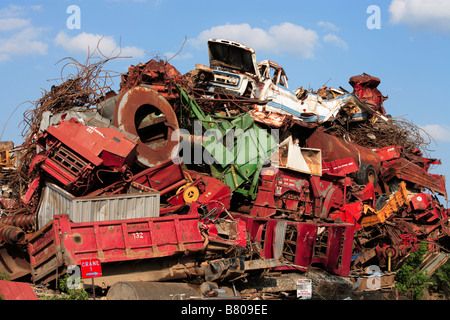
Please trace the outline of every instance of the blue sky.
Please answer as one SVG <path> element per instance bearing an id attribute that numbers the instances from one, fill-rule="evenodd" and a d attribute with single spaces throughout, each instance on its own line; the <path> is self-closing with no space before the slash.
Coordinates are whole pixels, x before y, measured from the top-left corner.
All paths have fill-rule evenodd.
<path id="1" fill-rule="evenodd" d="M 2 1 L 0 8 L 0 71 L 2 80 L 0 88 L 2 117 L 0 123 L 3 141 L 12 140 L 17 146 L 23 142 L 19 125 L 23 118 L 23 112 L 31 105 L 26 101 L 37 101 L 42 95 L 43 90 L 48 90 L 60 76 L 63 63 L 56 63 L 67 56 L 82 62 L 86 60 L 88 47 L 93 49 L 101 36 L 100 45 L 103 53 L 115 56 L 122 48 L 122 54 L 133 58 L 111 60 L 104 68 L 118 72 L 126 72 L 129 65 L 145 62 L 155 57 L 172 57 L 188 38 L 182 51 L 170 61 L 182 74 L 195 68 L 196 63 L 209 65 L 206 44 L 207 38 L 222 37 L 241 42 L 256 49 L 257 60 L 271 59 L 282 65 L 288 74 L 290 90 L 302 87 L 317 89 L 325 83 L 329 86 L 352 89 L 348 82 L 350 77 L 364 72 L 382 79 L 379 90 L 390 98 L 383 103 L 386 111 L 394 117 L 403 117 L 426 130 L 436 140 L 429 145 L 430 156 L 442 160 L 443 164 L 431 172 L 450 176 L 450 107 L 447 95 L 450 85 L 450 0 L 374 0 L 260 1 L 148 0 L 131 1 L 119 0 L 97 0 L 41 1 Z M 80 9 L 79 19 L 72 21 L 74 11 L 66 12 L 72 4 Z M 80 28 L 69 28 L 74 21 L 80 21 Z M 117 91 L 119 87 L 119 77 L 111 86 Z M 368 28 L 378 21 L 377 28 Z M 375 5 L 379 12 L 370 9 Z"/>

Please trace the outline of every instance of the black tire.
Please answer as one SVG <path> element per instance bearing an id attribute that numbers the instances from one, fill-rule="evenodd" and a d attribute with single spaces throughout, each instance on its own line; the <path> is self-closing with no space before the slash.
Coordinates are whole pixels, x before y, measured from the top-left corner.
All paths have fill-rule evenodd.
<path id="1" fill-rule="evenodd" d="M 355 178 L 355 182 L 360 185 L 365 185 L 369 183 L 370 182 L 372 182 L 375 188 L 377 185 L 377 179 L 378 181 L 377 173 L 373 165 L 365 163 L 360 166 L 359 170 L 356 174 Z"/>

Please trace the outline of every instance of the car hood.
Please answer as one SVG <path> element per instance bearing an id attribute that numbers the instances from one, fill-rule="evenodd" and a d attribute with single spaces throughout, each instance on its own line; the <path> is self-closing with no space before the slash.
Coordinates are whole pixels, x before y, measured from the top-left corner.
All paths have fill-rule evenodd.
<path id="1" fill-rule="evenodd" d="M 210 39 L 208 43 L 210 66 L 211 68 L 222 67 L 234 70 L 243 73 L 249 73 L 254 75 L 258 75 L 258 71 L 257 71 L 255 54 L 253 49 L 233 41 L 218 39 Z"/>

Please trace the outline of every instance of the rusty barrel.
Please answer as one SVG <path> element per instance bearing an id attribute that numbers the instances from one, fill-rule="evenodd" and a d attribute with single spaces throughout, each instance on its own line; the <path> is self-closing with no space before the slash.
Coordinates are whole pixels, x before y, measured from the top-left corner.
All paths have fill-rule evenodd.
<path id="1" fill-rule="evenodd" d="M 140 164 L 144 166 L 151 167 L 158 165 L 170 159 L 178 147 L 178 140 L 173 138 L 173 134 L 179 128 L 178 119 L 171 105 L 164 97 L 154 90 L 148 87 L 142 86 L 138 86 L 130 89 L 120 95 L 117 102 L 113 122 L 115 126 L 124 131 L 139 137 L 137 148 L 137 159 Z"/>
<path id="2" fill-rule="evenodd" d="M 199 287 L 188 283 L 162 282 L 127 281 L 125 282 L 116 282 L 108 291 L 107 296 L 107 300 L 184 300 L 196 297 L 200 297 L 203 296 Z"/>

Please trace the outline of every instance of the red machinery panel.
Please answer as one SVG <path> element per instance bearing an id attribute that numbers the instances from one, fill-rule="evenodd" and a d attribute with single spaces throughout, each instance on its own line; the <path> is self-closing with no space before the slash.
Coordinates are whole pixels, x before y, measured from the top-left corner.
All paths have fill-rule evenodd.
<path id="1" fill-rule="evenodd" d="M 333 161 L 327 162 L 323 162 L 322 165 L 322 173 L 324 174 L 335 175 L 347 175 L 347 174 L 355 172 L 359 170 L 358 166 L 353 158 L 346 158 L 344 159 L 338 159 Z"/>
<path id="2" fill-rule="evenodd" d="M 346 179 L 343 184 L 332 179 L 329 181 L 317 176 L 302 175 L 288 170 L 275 170 L 272 168 L 264 168 L 261 173 L 261 181 L 251 214 L 252 216 L 267 217 L 275 215 L 278 210 L 297 216 L 304 215 L 308 215 L 323 218 L 327 217 L 330 211 L 334 208 L 341 206 L 345 198 L 345 185 L 349 183 Z M 333 178 L 330 174 L 328 176 Z"/>
<path id="3" fill-rule="evenodd" d="M 45 150 L 45 154 L 40 154 L 34 162 L 42 163 L 41 167 L 50 175 L 65 185 L 77 182 L 81 184 L 85 183 L 92 171 L 96 168 L 102 166 L 111 169 L 122 171 L 125 165 L 131 166 L 136 155 L 136 142 L 112 128 L 97 128 L 84 125 L 72 117 L 70 120 L 61 122 L 56 126 L 50 126 L 38 140 L 38 145 Z"/>
<path id="4" fill-rule="evenodd" d="M 395 177 L 401 180 L 409 181 L 409 182 L 417 184 L 418 186 L 426 188 L 432 191 L 440 194 L 447 199 L 447 193 L 445 183 L 445 176 L 434 174 L 428 173 L 425 169 L 414 163 L 404 158 L 399 158 L 385 164 L 383 166 L 381 169 L 381 178 L 386 182 L 390 180 Z"/>
<path id="5" fill-rule="evenodd" d="M 36 295 L 29 283 L 0 280 L 0 295 L 3 300 L 38 300 Z"/>
<path id="6" fill-rule="evenodd" d="M 296 268 L 305 270 L 313 264 L 321 264 L 328 271 L 335 274 L 348 277 L 350 269 L 352 250 L 355 227 L 351 224 L 296 222 L 276 219 L 258 218 L 250 216 L 240 215 L 234 215 L 234 217 L 247 221 L 247 230 L 252 240 L 260 243 L 262 256 L 267 259 L 274 258 L 279 258 L 287 265 L 276 269 L 287 269 Z"/>
<path id="7" fill-rule="evenodd" d="M 375 150 L 379 157 L 381 162 L 386 161 L 387 161 L 398 158 L 401 156 L 401 151 L 402 147 L 400 146 L 387 146 L 389 147 L 380 148 Z"/>
<path id="8" fill-rule="evenodd" d="M 158 165 L 144 170 L 134 175 L 132 185 L 137 188 L 141 185 L 147 187 L 160 191 L 160 195 L 163 195 L 168 192 L 180 187 L 186 183 L 184 175 L 181 164 L 176 163 L 171 160 L 169 160 Z"/>

